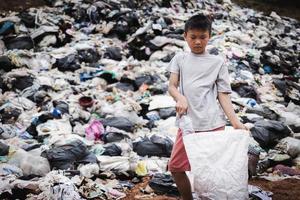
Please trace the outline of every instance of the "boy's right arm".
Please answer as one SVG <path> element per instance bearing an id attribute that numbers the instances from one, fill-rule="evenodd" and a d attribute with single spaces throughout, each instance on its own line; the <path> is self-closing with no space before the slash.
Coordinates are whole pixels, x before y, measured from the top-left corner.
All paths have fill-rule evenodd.
<path id="1" fill-rule="evenodd" d="M 169 82 L 169 86 L 168 90 L 169 94 L 173 97 L 176 102 L 176 111 L 179 115 L 180 116 L 186 113 L 188 108 L 188 104 L 186 98 L 181 94 L 180 93 L 177 88 L 178 88 L 179 80 L 179 74 L 175 73 L 171 73 L 170 76 Z"/>

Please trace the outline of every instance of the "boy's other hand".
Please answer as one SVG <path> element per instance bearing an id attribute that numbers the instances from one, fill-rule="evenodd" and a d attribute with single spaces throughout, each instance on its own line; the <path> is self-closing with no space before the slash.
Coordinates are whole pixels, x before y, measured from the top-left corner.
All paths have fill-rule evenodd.
<path id="1" fill-rule="evenodd" d="M 233 125 L 234 129 L 240 129 L 249 131 L 249 128 L 242 123 L 241 122 L 237 122 L 239 123 Z"/>
<path id="2" fill-rule="evenodd" d="M 179 115 L 180 116 L 186 113 L 188 108 L 188 104 L 186 98 L 184 96 L 180 97 L 177 101 L 176 106 L 176 111 Z"/>

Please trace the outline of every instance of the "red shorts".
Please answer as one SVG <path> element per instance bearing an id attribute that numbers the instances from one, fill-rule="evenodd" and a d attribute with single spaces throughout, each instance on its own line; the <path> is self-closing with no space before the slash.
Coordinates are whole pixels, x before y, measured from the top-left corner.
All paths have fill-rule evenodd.
<path id="1" fill-rule="evenodd" d="M 168 163 L 168 170 L 172 172 L 179 172 L 190 171 L 191 169 L 190 165 L 183 142 L 182 132 L 179 128 L 177 135 L 176 140 L 173 147 L 170 159 Z M 223 130 L 226 128 L 223 126 L 216 129 L 209 131 L 216 131 Z"/>

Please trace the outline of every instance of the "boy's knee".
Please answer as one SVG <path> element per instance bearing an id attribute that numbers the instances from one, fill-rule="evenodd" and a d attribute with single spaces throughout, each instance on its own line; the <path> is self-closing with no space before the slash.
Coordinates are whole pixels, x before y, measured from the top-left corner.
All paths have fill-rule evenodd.
<path id="1" fill-rule="evenodd" d="M 172 176 L 175 178 L 179 178 L 187 175 L 186 174 L 183 170 L 183 172 L 171 172 Z"/>

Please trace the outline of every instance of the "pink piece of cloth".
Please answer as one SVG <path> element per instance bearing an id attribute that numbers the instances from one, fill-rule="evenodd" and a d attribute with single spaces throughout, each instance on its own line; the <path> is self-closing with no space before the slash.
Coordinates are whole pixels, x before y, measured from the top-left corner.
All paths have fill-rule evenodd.
<path id="1" fill-rule="evenodd" d="M 100 140 L 101 136 L 104 134 L 105 130 L 103 125 L 100 120 L 95 120 L 85 129 L 86 137 L 89 140 Z"/>

